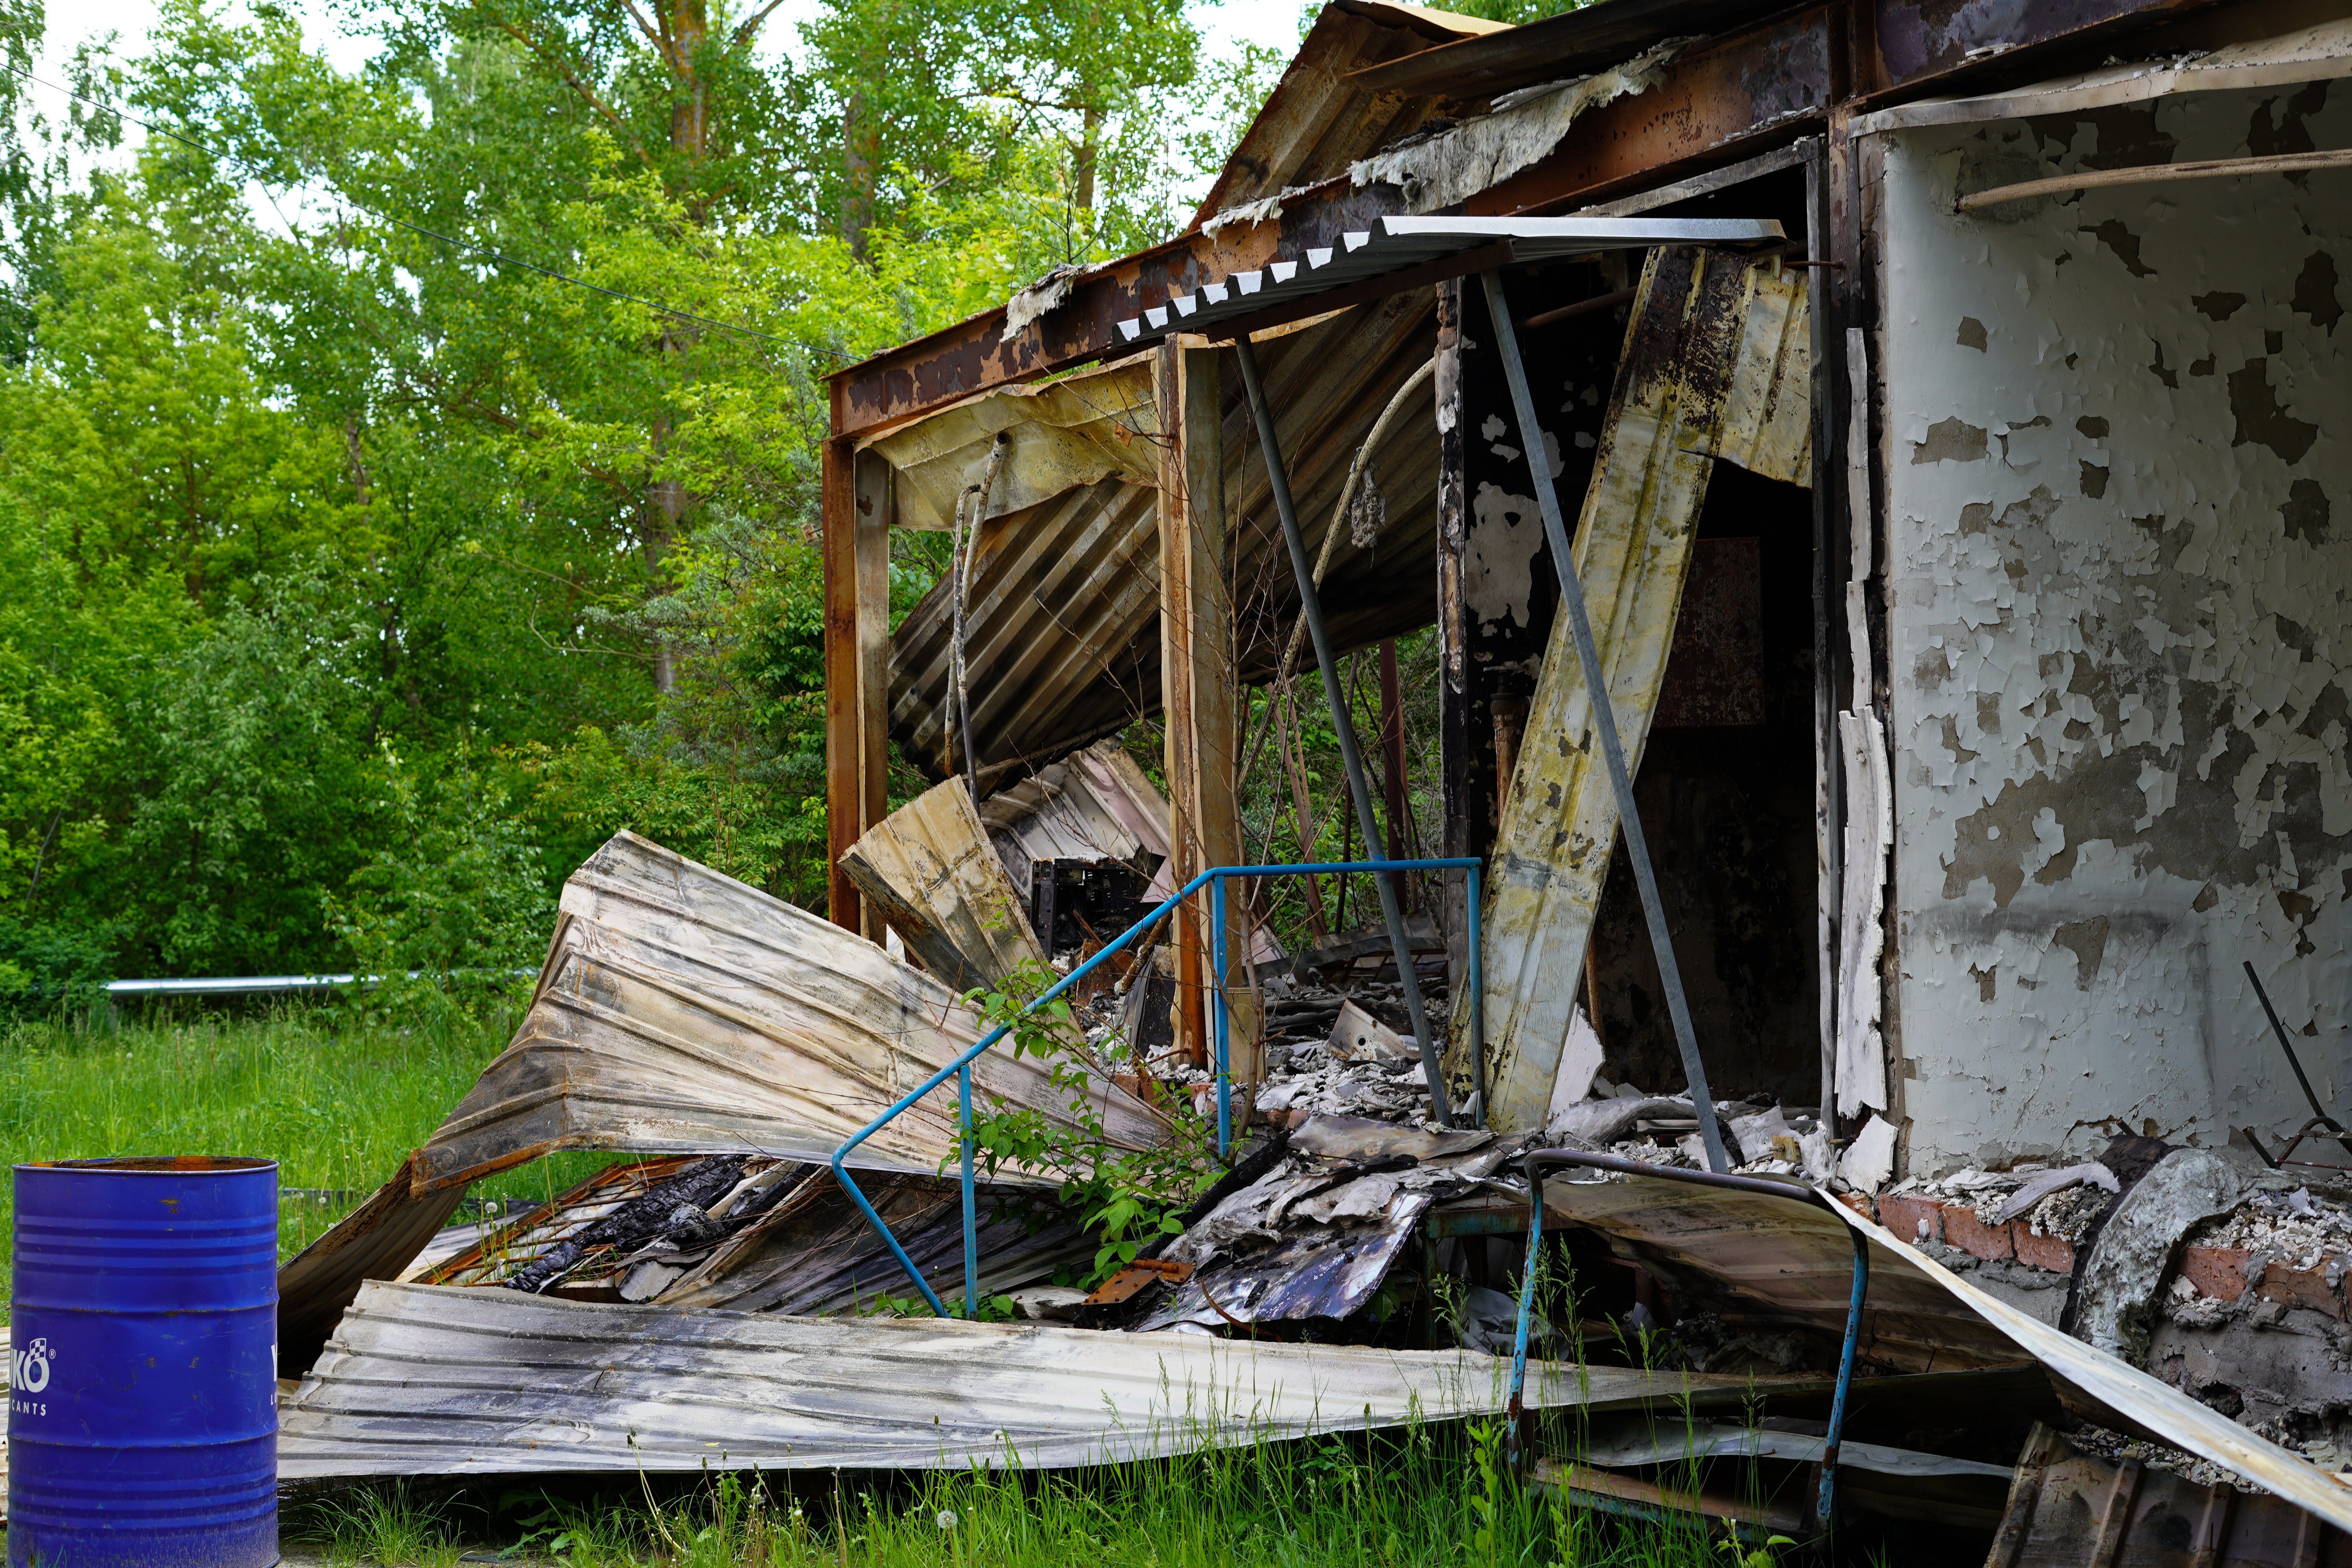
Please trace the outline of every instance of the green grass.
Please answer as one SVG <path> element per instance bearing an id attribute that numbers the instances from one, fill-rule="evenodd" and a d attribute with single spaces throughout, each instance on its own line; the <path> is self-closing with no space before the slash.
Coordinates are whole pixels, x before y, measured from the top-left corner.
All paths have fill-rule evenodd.
<path id="1" fill-rule="evenodd" d="M 1489 1568 L 1770 1568 L 1781 1552 L 1733 1554 L 1691 1521 L 1623 1527 L 1517 1486 L 1501 1466 L 1495 1425 L 1218 1449 L 1121 1468 L 1061 1475 L 954 1473 L 910 1477 L 878 1491 L 822 1473 L 761 1480 L 721 1475 L 666 1499 L 635 1480 L 583 1501 L 509 1487 L 417 1501 L 404 1485 L 359 1490 L 307 1505 L 289 1516 L 287 1537 L 339 1564 L 436 1568 L 495 1552 L 572 1568 L 1400 1568 L 1419 1564 Z"/>
<path id="2" fill-rule="evenodd" d="M 209 1154 L 268 1157 L 280 1163 L 280 1186 L 349 1194 L 338 1200 L 289 1199 L 281 1204 L 280 1257 L 290 1257 L 380 1186 L 444 1119 L 509 1037 L 511 1020 L 407 1030 L 312 1008 L 241 1019 L 208 1013 L 120 1025 L 87 1018 L 14 1023 L 0 1030 L 0 1153 L 9 1163 L 112 1155 Z M 576 1154 L 538 1163 L 477 1185 L 474 1196 L 545 1197 L 606 1161 Z M 12 1184 L 0 1191 L 0 1223 L 14 1230 Z"/>

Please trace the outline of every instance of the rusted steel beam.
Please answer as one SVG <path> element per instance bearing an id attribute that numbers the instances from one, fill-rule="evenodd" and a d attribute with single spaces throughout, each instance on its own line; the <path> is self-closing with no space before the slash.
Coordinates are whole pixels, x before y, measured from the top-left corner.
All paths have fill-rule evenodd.
<path id="1" fill-rule="evenodd" d="M 854 931 L 861 928 L 862 900 L 838 862 L 862 832 L 865 798 L 859 689 L 855 455 L 852 442 L 835 438 L 822 449 L 821 490 L 824 605 L 823 632 L 825 677 L 825 702 L 828 917 L 835 923 Z"/>
<path id="2" fill-rule="evenodd" d="M 2017 61 L 2000 58 L 2021 49 L 2063 42 L 2092 43 L 2105 34 L 2159 21 L 2210 5 L 2213 0 L 2037 0 L 2023 5 L 1951 5 L 1950 0 L 1874 0 L 1860 9 L 1860 18 L 1874 34 L 1875 58 L 1867 67 L 1872 79 L 1856 84 L 1864 93 L 1915 85 L 1999 59 L 2004 68 L 2013 68 Z"/>
<path id="3" fill-rule="evenodd" d="M 1197 231 L 1109 265 L 1075 282 L 1066 301 L 1004 342 L 1005 311 L 998 308 L 850 366 L 834 376 L 834 433 L 845 436 L 870 435 L 972 394 L 1102 357 L 1124 342 L 1115 324 L 1234 273 L 1263 267 L 1277 256 L 1295 256 L 1305 248 L 1334 246 L 1344 232 L 1364 230 L 1376 217 L 1402 211 L 1401 196 L 1390 186 L 1354 188 L 1344 175 L 1286 197 L 1283 216 L 1276 223 L 1229 226 L 1213 237 Z"/>
<path id="4" fill-rule="evenodd" d="M 1498 216 L 1587 204 L 1620 190 L 1662 184 L 1680 173 L 1794 137 L 1833 102 L 1832 33 L 1840 7 L 1822 5 L 1759 28 L 1695 47 L 1676 60 L 1664 83 L 1583 115 L 1552 155 L 1473 198 L 1465 207 L 1473 216 Z"/>
<path id="5" fill-rule="evenodd" d="M 1613 4 L 1577 10 L 1495 34 L 1431 48 L 1350 72 L 1349 85 L 1385 92 L 1441 95 L 1456 100 L 1475 100 L 1611 68 L 1673 37 L 1701 34 L 1761 18 L 1785 7 L 1785 0 L 1613 0 Z"/>

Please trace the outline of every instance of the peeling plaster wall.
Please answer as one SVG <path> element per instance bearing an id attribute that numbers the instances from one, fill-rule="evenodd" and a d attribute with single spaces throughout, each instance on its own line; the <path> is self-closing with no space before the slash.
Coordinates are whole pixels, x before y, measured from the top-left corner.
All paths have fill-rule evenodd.
<path id="1" fill-rule="evenodd" d="M 2352 145 L 2352 84 L 2198 95 L 2086 114 L 1893 133 L 1885 140 L 1882 378 L 1895 810 L 1894 996 L 1913 1173 L 2098 1147 L 2117 1130 L 2215 1146 L 2235 1127 L 2291 1131 L 2305 1111 L 2240 966 L 2253 961 L 2330 1107 L 2352 1119 L 2346 906 L 2352 896 L 2352 195 L 2344 174 L 2215 179 L 2111 188 L 1955 215 L 1955 195 L 2068 171 Z"/>

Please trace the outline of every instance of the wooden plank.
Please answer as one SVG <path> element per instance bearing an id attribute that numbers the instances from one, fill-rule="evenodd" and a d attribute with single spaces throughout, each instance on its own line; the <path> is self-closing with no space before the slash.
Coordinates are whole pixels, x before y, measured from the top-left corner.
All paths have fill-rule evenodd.
<path id="1" fill-rule="evenodd" d="M 838 862 L 862 831 L 865 797 L 860 731 L 856 594 L 855 457 L 849 441 L 826 441 L 820 455 L 824 612 L 823 626 L 825 698 L 828 916 L 835 923 L 854 931 L 862 927 L 862 910 L 857 892 Z"/>
<path id="2" fill-rule="evenodd" d="M 856 461 L 856 518 L 854 531 L 856 662 L 856 721 L 860 784 L 859 827 L 863 833 L 887 816 L 887 753 L 889 623 L 888 561 L 889 531 L 896 521 L 895 489 L 889 466 L 871 454 L 859 454 Z M 883 941 L 883 921 L 871 910 L 861 910 L 860 927 L 870 941 Z"/>
<path id="3" fill-rule="evenodd" d="M 1713 450 L 1743 357 L 1738 353 L 1752 297 L 1752 267 L 1742 258 L 1677 247 L 1651 253 L 1572 548 L 1629 766 L 1638 771 L 1671 647 L 1693 536 L 1713 463 L 1696 451 Z M 1540 1127 L 1548 1111 L 1592 923 L 1619 826 L 1617 800 L 1599 755 L 1587 692 L 1566 617 L 1555 620 L 1497 834 L 1484 922 L 1484 979 L 1492 1126 L 1508 1130 Z M 1456 994 L 1454 1040 L 1470 1037 L 1468 988 Z"/>
<path id="4" fill-rule="evenodd" d="M 841 861 L 872 910 L 885 916 L 929 972 L 956 992 L 1003 982 L 1021 962 L 1043 963 L 1046 955 L 1024 911 L 1025 900 L 1008 872 L 971 800 L 966 781 L 951 776 L 868 829 Z"/>
<path id="5" fill-rule="evenodd" d="M 1170 435 L 1162 448 L 1160 498 L 1161 667 L 1167 777 L 1171 785 L 1171 886 L 1180 887 L 1204 868 L 1244 862 L 1234 785 L 1237 764 L 1236 679 L 1231 575 L 1233 543 L 1225 506 L 1219 351 L 1171 342 L 1157 351 L 1160 428 Z M 1208 1064 L 1213 1024 L 1206 995 L 1220 978 L 1213 973 L 1205 889 L 1188 913 L 1177 942 L 1177 1047 L 1198 1066 Z M 1230 1064 L 1236 1085 L 1253 1085 L 1259 1076 L 1258 1009 L 1248 972 L 1237 962 L 1249 951 L 1239 887 L 1229 888 L 1227 943 L 1234 973 L 1224 984 L 1231 1016 Z"/>

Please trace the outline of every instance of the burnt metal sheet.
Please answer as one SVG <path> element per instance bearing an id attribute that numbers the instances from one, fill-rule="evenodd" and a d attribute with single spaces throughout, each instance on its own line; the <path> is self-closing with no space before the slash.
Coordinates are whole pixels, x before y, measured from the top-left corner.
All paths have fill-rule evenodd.
<path id="1" fill-rule="evenodd" d="M 1293 1131 L 1286 1156 L 1255 1182 L 1228 1195 L 1166 1250 L 1167 1258 L 1192 1266 L 1192 1274 L 1151 1307 L 1136 1327 L 1144 1331 L 1349 1317 L 1370 1303 L 1436 1202 L 1469 1193 L 1519 1147 L 1482 1131 L 1440 1131 L 1358 1118 L 1317 1114 Z"/>
<path id="2" fill-rule="evenodd" d="M 1780 355 L 1748 352 L 1750 315 L 1761 310 L 1783 333 L 1801 335 L 1803 310 L 1790 310 L 1781 281 L 1739 258 L 1717 251 L 1672 247 L 1653 251 L 1643 274 L 1572 547 L 1628 767 L 1638 771 L 1673 643 L 1696 521 L 1717 449 L 1757 446 L 1753 432 L 1723 433 L 1727 415 L 1766 420 L 1777 400 L 1739 384 L 1743 378 L 1775 379 Z M 1490 1054 L 1491 1125 L 1511 1131 L 1543 1126 L 1583 973 L 1587 942 L 1620 826 L 1617 799 L 1593 739 L 1591 707 L 1568 616 L 1555 618 L 1496 834 L 1483 926 L 1485 1030 Z M 1455 996 L 1452 1040 L 1469 1040 L 1473 997 L 1465 986 Z M 1465 1045 L 1451 1053 L 1456 1081 L 1469 1078 Z"/>
<path id="3" fill-rule="evenodd" d="M 976 986 L 999 984 L 1024 962 L 1044 963 L 1046 952 L 1030 925 L 1026 895 L 1017 887 L 984 826 L 963 777 L 951 777 L 907 804 L 868 830 L 844 856 L 841 863 L 872 907 L 880 911 L 929 972 L 959 994 Z"/>
<path id="4" fill-rule="evenodd" d="M 2273 37 L 2230 45 L 2198 55 L 2119 62 L 2058 79 L 1978 95 L 1928 99 L 1856 117 L 1851 128 L 1855 136 L 1917 127 L 1972 123 L 2050 115 L 2079 115 L 2182 93 L 2278 87 L 2352 75 L 2352 20 L 2332 20 Z"/>
<path id="5" fill-rule="evenodd" d="M 1518 89 L 1601 70 L 1673 38 L 1711 35 L 1762 18 L 1785 8 L 1785 0 L 1607 0 L 1500 33 L 1430 48 L 1415 55 L 1359 69 L 1351 79 L 1361 88 L 1386 92 L 1442 94 L 1458 99 L 1488 99 Z"/>
<path id="6" fill-rule="evenodd" d="M 2206 0 L 2036 0 L 2031 5 L 1951 4 L 1949 0 L 1874 0 L 1873 31 L 1883 84 L 1889 87 L 1932 79 L 1983 61 L 1989 57 L 2066 40 L 2084 41 L 2135 24 L 2158 20 L 2197 8 Z"/>
<path id="7" fill-rule="evenodd" d="M 1547 1180 L 1545 1204 L 1613 1239 L 1700 1297 L 1714 1297 L 1816 1331 L 1829 1344 L 1842 1335 L 1849 1303 L 1853 1250 L 1847 1226 L 1867 1237 L 1871 1262 L 1860 1349 L 1864 1363 L 1902 1371 L 1954 1370 L 2013 1363 L 2021 1352 L 2038 1362 L 2074 1408 L 2112 1427 L 2145 1434 L 2210 1461 L 2342 1528 L 2352 1529 L 2352 1492 L 2302 1458 L 2135 1367 L 2009 1306 L 1916 1252 L 1889 1231 L 1840 1204 L 1834 1209 L 1749 1193 L 1613 1176 L 1597 1182 Z"/>
<path id="8" fill-rule="evenodd" d="M 1024 902 L 1031 896 L 1034 861 L 1042 859 L 1112 859 L 1139 866 L 1147 855 L 1164 866 L 1170 856 L 1170 805 L 1122 746 L 1106 741 L 1083 749 L 989 797 L 981 804 L 979 815 Z M 1157 900 L 1169 896 L 1164 873 L 1154 881 Z"/>
<path id="9" fill-rule="evenodd" d="M 978 1038 L 977 1019 L 949 987 L 840 928 L 625 831 L 607 842 L 564 885 L 556 935 L 530 1007 L 514 1038 L 415 1157 L 416 1189 L 457 1184 L 561 1148 L 648 1153 L 730 1152 L 817 1162 Z M 958 1147 L 956 1091 L 950 1080 L 860 1145 L 853 1163 L 929 1174 Z M 1032 1109 L 1057 1122 L 1069 1115 L 1038 1059 L 991 1050 L 971 1069 L 979 1100 Z M 1165 1120 L 1132 1095 L 1107 1087 L 1101 1108 L 1112 1141 L 1134 1148 L 1165 1137 Z"/>
<path id="10" fill-rule="evenodd" d="M 654 1186 L 698 1162 L 698 1155 L 677 1155 L 615 1162 L 551 1199 L 496 1225 L 477 1226 L 476 1240 L 447 1258 L 400 1275 L 402 1280 L 429 1284 L 474 1286 L 497 1283 Z"/>
<path id="11" fill-rule="evenodd" d="M 2019 1467 L 1990 1561 L 2000 1568 L 2093 1568 L 2096 1564 L 2127 1563 L 2135 1568 L 2268 1568 L 2287 1563 L 2332 1568 L 2352 1559 L 2352 1546 L 2340 1529 L 2275 1497 L 2242 1494 L 2227 1483 L 2206 1486 L 2135 1458 L 2116 1459 L 2081 1451 L 2047 1427 L 2036 1427 Z"/>
<path id="12" fill-rule="evenodd" d="M 463 1184 L 426 1191 L 416 1181 L 418 1156 L 412 1154 L 377 1193 L 278 1268 L 276 1347 L 279 1377 L 298 1376 L 310 1366 L 365 1280 L 396 1279 L 456 1212 L 466 1193 Z"/>
<path id="13" fill-rule="evenodd" d="M 1510 1363 L 1471 1352 L 1406 1352 L 1223 1340 L 1202 1334 L 1127 1335 L 1047 1327 L 872 1317 L 814 1319 L 677 1307 L 578 1305 L 515 1292 L 370 1282 L 299 1392 L 281 1404 L 278 1451 L 281 1480 L 387 1475 L 864 1468 L 1066 1468 L 1501 1411 Z M 1735 1405 L 1759 1381 L 1748 1377 L 1538 1365 L 1528 1389 L 1529 1406 L 1616 1411 L 1684 1402 Z"/>
<path id="14" fill-rule="evenodd" d="M 1342 174 L 1354 160 L 1416 131 L 1441 109 L 1442 100 L 1428 94 L 1402 95 L 1369 89 L 1349 79 L 1349 73 L 1452 41 L 1500 31 L 1506 25 L 1414 5 L 1391 5 L 1377 0 L 1339 0 L 1322 7 L 1296 55 L 1209 190 L 1192 223 L 1204 224 L 1234 206 L 1279 197 L 1284 191 Z"/>

